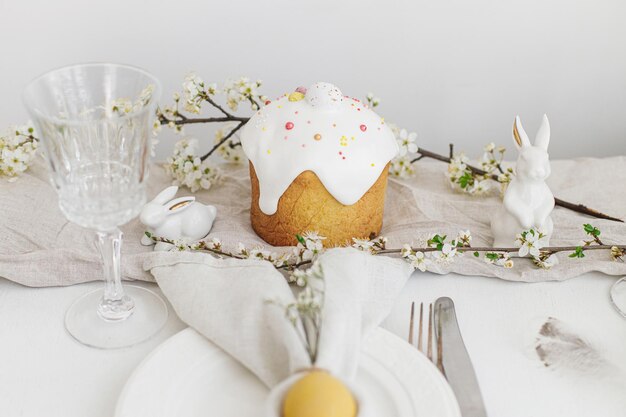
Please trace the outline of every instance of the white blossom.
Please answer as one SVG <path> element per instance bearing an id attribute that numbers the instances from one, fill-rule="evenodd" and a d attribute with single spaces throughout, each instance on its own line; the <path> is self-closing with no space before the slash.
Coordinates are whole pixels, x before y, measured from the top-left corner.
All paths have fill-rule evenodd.
<path id="1" fill-rule="evenodd" d="M 448 166 L 448 170 L 446 174 L 452 188 L 459 191 L 473 195 L 483 195 L 488 193 L 492 188 L 492 184 L 489 175 L 480 175 L 473 172 L 472 171 L 469 166 L 469 160 L 462 152 L 453 156 Z"/>
<path id="2" fill-rule="evenodd" d="M 470 246 L 472 238 L 471 234 L 469 230 L 463 231 L 464 230 L 460 231 L 459 232 L 455 241 L 462 245 L 460 246 L 468 247 Z"/>
<path id="3" fill-rule="evenodd" d="M 38 148 L 38 142 L 35 138 L 34 128 L 30 122 L 25 125 L 12 127 L 3 134 L 0 134 L 0 176 L 6 176 L 10 182 L 15 181 L 20 174 L 27 170 L 34 160 L 35 155 Z"/>
<path id="4" fill-rule="evenodd" d="M 540 249 L 546 245 L 547 236 L 541 231 L 536 229 L 532 228 L 526 231 L 525 231 L 518 235 L 517 234 L 516 240 L 521 244 L 520 248 L 518 252 L 518 256 L 524 257 L 529 255 L 533 257 L 539 257 L 540 253 Z"/>
<path id="5" fill-rule="evenodd" d="M 452 156 L 448 168 L 447 175 L 451 183 L 454 185 L 462 175 L 466 172 L 467 168 L 467 164 L 469 163 L 469 159 L 462 153 Z"/>
<path id="6" fill-rule="evenodd" d="M 417 144 L 415 142 L 417 137 L 417 133 L 413 132 L 409 133 L 406 129 L 401 129 L 397 138 L 398 143 L 399 147 L 399 156 L 404 156 L 408 153 L 416 153 L 418 150 Z"/>
<path id="7" fill-rule="evenodd" d="M 418 269 L 423 272 L 425 272 L 428 266 L 432 262 L 426 258 L 423 252 L 415 252 L 407 256 L 407 258 L 410 262 L 410 264 L 414 269 Z"/>
<path id="8" fill-rule="evenodd" d="M 299 236 L 298 237 L 298 243 L 293 252 L 298 261 L 307 261 L 313 259 L 323 251 L 323 241 L 326 237 L 319 235 L 318 232 L 312 231 L 308 231 Z"/>
<path id="9" fill-rule="evenodd" d="M 151 101 L 155 87 L 153 84 L 149 84 L 141 91 L 135 100 L 128 98 L 122 97 L 114 99 L 104 109 L 107 117 L 117 116 L 121 116 L 138 111 L 145 107 Z M 90 113 L 93 110 L 89 110 Z"/>
<path id="10" fill-rule="evenodd" d="M 410 244 L 404 244 L 401 249 L 401 255 L 403 258 L 409 256 L 413 251 Z"/>
<path id="11" fill-rule="evenodd" d="M 541 255 L 537 257 L 533 257 L 533 263 L 537 266 L 543 269 L 550 269 L 554 266 L 558 264 L 558 259 L 555 254 L 548 254 L 550 255 L 541 254 Z"/>
<path id="12" fill-rule="evenodd" d="M 611 259 L 615 261 L 620 260 L 621 260 L 624 255 L 625 255 L 625 251 L 616 246 L 612 246 L 610 252 Z"/>
<path id="13" fill-rule="evenodd" d="M 249 257 L 249 253 L 247 249 L 243 243 L 239 242 L 237 248 L 237 254 L 244 257 Z"/>
<path id="14" fill-rule="evenodd" d="M 402 178 L 408 178 L 414 175 L 415 171 L 413 166 L 408 156 L 394 158 L 391 162 L 389 169 L 389 174 L 395 177 Z"/>
<path id="15" fill-rule="evenodd" d="M 189 187 L 192 193 L 200 189 L 210 189 L 212 185 L 218 182 L 221 176 L 221 171 L 216 167 L 210 165 L 207 160 L 203 161 L 196 154 L 198 141 L 194 138 L 180 140 L 176 143 L 173 156 L 167 158 L 165 168 L 167 173 L 172 177 L 174 185 Z"/>
<path id="16" fill-rule="evenodd" d="M 507 252 L 487 252 L 483 258 L 486 263 L 498 266 L 501 266 L 507 269 L 511 269 L 514 265 L 513 261 L 510 257 L 510 254 Z"/>
<path id="17" fill-rule="evenodd" d="M 324 301 L 324 276 L 321 265 L 315 261 L 308 270 L 298 270 L 294 271 L 290 278 L 290 282 L 294 283 L 302 289 L 297 293 L 295 301 L 287 304 L 277 301 L 268 300 L 271 303 L 277 305 L 284 309 L 285 317 L 290 321 L 303 344 L 312 362 L 315 362 L 317 355 L 317 349 L 319 345 L 319 334 L 322 323 L 322 319 L 321 314 Z M 299 323 L 303 324 L 313 331 L 306 331 Z"/>
<path id="18" fill-rule="evenodd" d="M 240 138 L 237 132 L 217 149 L 217 153 L 226 161 L 237 164 L 241 163 L 247 160 L 240 143 Z M 238 123 L 230 122 L 225 124 L 215 132 L 215 142 L 216 144 L 222 141 L 227 134 L 237 127 Z"/>
<path id="19" fill-rule="evenodd" d="M 508 172 L 506 172 L 504 173 L 498 174 L 498 182 L 503 183 L 508 183 L 510 182 L 512 178 L 512 174 Z"/>
<path id="20" fill-rule="evenodd" d="M 133 103 L 130 99 L 126 98 L 118 98 L 111 101 L 110 106 L 110 111 L 109 115 L 123 115 L 128 114 L 132 112 L 134 108 Z"/>
<path id="21" fill-rule="evenodd" d="M 409 244 L 404 244 L 401 250 L 401 254 L 402 258 L 406 260 L 410 264 L 412 268 L 425 272 L 430 264 L 432 264 L 432 261 L 426 257 L 424 253 L 420 251 L 415 252 Z"/>
<path id="22" fill-rule="evenodd" d="M 427 241 L 427 246 L 430 248 L 435 248 L 438 250 L 429 252 L 428 254 L 435 262 L 444 263 L 452 262 L 457 255 L 463 254 L 457 250 L 459 244 L 456 240 L 446 241 L 447 237 L 446 235 L 442 235 L 438 233 L 432 233 Z"/>
<path id="23" fill-rule="evenodd" d="M 226 96 L 228 106 L 231 110 L 236 111 L 240 103 L 244 102 L 248 102 L 253 110 L 258 110 L 258 102 L 265 102 L 267 98 L 264 96 L 260 95 L 258 89 L 262 86 L 262 82 L 260 80 L 254 81 L 249 80 L 247 77 L 241 77 L 236 80 L 227 80 L 222 89 Z"/>
<path id="24" fill-rule="evenodd" d="M 379 98 L 374 96 L 374 94 L 370 92 L 370 93 L 367 94 L 366 99 L 369 106 L 373 108 L 373 107 L 377 107 L 380 103 L 380 99 Z"/>
<path id="25" fill-rule="evenodd" d="M 353 243 L 352 246 L 353 247 L 359 250 L 364 251 L 368 251 L 368 252 L 372 251 L 373 245 L 374 247 L 374 242 L 373 242 L 368 239 L 364 239 L 352 238 Z"/>
<path id="26" fill-rule="evenodd" d="M 457 248 L 449 243 L 444 243 L 444 244 L 440 251 L 435 251 L 431 252 L 432 258 L 439 262 L 448 262 L 452 260 L 458 253 Z"/>

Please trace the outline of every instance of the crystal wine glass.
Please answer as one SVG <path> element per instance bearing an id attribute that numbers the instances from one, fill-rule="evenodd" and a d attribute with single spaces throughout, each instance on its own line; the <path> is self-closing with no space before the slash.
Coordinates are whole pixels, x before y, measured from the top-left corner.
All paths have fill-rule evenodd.
<path id="1" fill-rule="evenodd" d="M 146 200 L 146 186 L 151 143 L 151 134 L 160 85 L 155 77 L 143 70 L 125 65 L 109 64 L 79 64 L 51 71 L 35 79 L 24 90 L 24 102 L 33 118 L 42 142 L 52 181 L 58 192 L 60 209 L 69 221 L 95 231 L 97 244 L 102 257 L 105 288 L 87 293 L 74 302 L 66 313 L 65 324 L 70 334 L 83 344 L 104 349 L 134 345 L 150 337 L 162 328 L 168 316 L 167 306 L 159 296 L 150 290 L 136 286 L 122 286 L 120 258 L 121 254 L 122 234 L 118 227 L 135 218 Z"/>

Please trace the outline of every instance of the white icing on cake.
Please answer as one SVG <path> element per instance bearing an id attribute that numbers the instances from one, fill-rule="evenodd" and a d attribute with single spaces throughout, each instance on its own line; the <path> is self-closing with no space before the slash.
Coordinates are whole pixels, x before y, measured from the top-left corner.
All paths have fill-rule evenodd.
<path id="1" fill-rule="evenodd" d="M 358 100 L 344 96 L 335 86 L 327 83 L 316 83 L 303 94 L 304 89 L 300 88 L 295 92 L 283 96 L 260 109 L 243 128 L 241 139 L 243 150 L 253 165 L 259 181 L 260 194 L 259 205 L 264 214 L 271 215 L 276 212 L 279 199 L 298 175 L 307 170 L 314 172 L 331 195 L 342 204 L 351 205 L 357 202 L 377 180 L 385 166 L 399 152 L 395 137 L 383 119 Z"/>

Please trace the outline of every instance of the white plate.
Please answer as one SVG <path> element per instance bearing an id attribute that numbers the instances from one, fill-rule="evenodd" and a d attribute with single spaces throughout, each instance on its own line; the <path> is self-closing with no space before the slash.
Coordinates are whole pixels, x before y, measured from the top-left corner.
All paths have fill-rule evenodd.
<path id="1" fill-rule="evenodd" d="M 230 356 L 189 327 L 173 336 L 158 347 L 141 363 L 128 380 L 119 398 L 116 410 L 116 417 L 193 417 L 197 416 L 244 417 L 259 417 L 259 410 L 264 410 L 268 389 L 257 378 Z M 460 417 L 460 411 L 450 387 L 434 365 L 423 355 L 398 337 L 380 327 L 373 332 L 362 349 L 357 376 L 355 383 L 374 409 L 372 415 L 391 417 L 432 416 L 441 417 Z"/>

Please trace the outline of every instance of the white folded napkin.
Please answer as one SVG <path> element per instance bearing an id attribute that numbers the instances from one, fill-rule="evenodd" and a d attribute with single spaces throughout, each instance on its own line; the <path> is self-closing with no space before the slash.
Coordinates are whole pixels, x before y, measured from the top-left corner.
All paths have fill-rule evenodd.
<path id="1" fill-rule="evenodd" d="M 273 387 L 293 374 L 312 365 L 304 345 L 281 307 L 266 301 L 277 300 L 284 304 L 295 301 L 294 295 L 284 276 L 268 262 L 253 260 L 219 259 L 204 253 L 180 252 L 154 253 L 144 264 L 144 268 L 151 271 L 163 292 L 181 319 L 239 361 L 269 387 Z M 324 272 L 325 296 L 322 312 L 322 322 L 316 366 L 327 370 L 343 380 L 350 381 L 356 374 L 360 346 L 368 333 L 384 319 L 412 271 L 406 262 L 384 256 L 375 256 L 350 248 L 330 249 L 318 258 Z"/>

